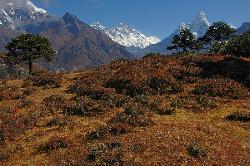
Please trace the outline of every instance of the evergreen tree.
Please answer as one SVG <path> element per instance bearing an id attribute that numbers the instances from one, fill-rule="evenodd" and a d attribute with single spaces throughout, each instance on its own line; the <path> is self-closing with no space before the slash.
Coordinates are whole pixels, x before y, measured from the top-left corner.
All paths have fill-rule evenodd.
<path id="1" fill-rule="evenodd" d="M 226 53 L 237 56 L 248 57 L 250 57 L 250 31 L 247 32 L 239 36 L 235 36 L 230 39 L 227 43 L 226 48 Z"/>
<path id="2" fill-rule="evenodd" d="M 176 49 L 176 50 L 180 49 L 184 52 L 187 52 L 193 50 L 198 49 L 199 46 L 196 40 L 194 35 L 189 29 L 185 28 L 184 28 L 180 30 L 180 34 L 179 35 L 175 35 L 172 40 L 172 45 L 167 48 L 169 50 L 171 50 Z"/>
<path id="3" fill-rule="evenodd" d="M 205 35 L 203 38 L 203 41 L 211 46 L 214 43 L 212 42 L 218 41 L 222 42 L 223 41 L 227 41 L 230 37 L 235 31 L 235 29 L 231 27 L 231 26 L 224 22 L 216 22 L 211 26 L 210 26 Z"/>
<path id="4" fill-rule="evenodd" d="M 12 64 L 19 64 L 25 62 L 28 64 L 29 68 L 29 74 L 32 74 L 32 66 L 34 61 L 39 59 L 43 59 L 47 61 L 51 61 L 55 53 L 51 47 L 49 42 L 48 39 L 42 37 L 38 35 L 28 34 L 22 34 L 16 38 L 11 41 L 6 47 L 7 53 L 5 59 L 6 63 L 14 65 Z"/>

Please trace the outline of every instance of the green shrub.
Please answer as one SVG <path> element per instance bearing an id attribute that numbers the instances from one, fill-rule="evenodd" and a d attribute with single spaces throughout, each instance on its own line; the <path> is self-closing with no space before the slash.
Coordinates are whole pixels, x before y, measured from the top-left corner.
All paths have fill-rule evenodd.
<path id="1" fill-rule="evenodd" d="M 113 88 L 119 93 L 121 93 L 126 89 L 127 85 L 131 84 L 131 81 L 127 80 L 119 79 L 112 79 L 114 80 L 110 80 L 106 82 L 105 87 L 108 88 Z"/>
<path id="2" fill-rule="evenodd" d="M 46 109 L 52 112 L 59 111 L 63 109 L 65 104 L 65 98 L 61 96 L 57 95 L 54 95 L 44 98 L 43 103 L 45 105 Z"/>
<path id="3" fill-rule="evenodd" d="M 0 145 L 4 140 L 4 134 L 2 130 L 0 130 Z"/>
<path id="4" fill-rule="evenodd" d="M 18 108 L 21 109 L 31 105 L 32 103 L 32 101 L 28 99 L 24 99 L 26 98 L 22 99 L 21 99 L 19 103 Z"/>
<path id="5" fill-rule="evenodd" d="M 129 106 L 124 109 L 124 112 L 118 114 L 113 118 L 109 121 L 112 123 L 118 123 L 127 124 L 134 127 L 143 127 L 148 126 L 152 124 L 153 124 L 151 117 L 147 111 L 142 108 L 138 106 Z"/>
<path id="6" fill-rule="evenodd" d="M 68 140 L 64 138 L 58 137 L 52 137 L 49 141 L 44 144 L 40 145 L 38 149 L 38 152 L 43 153 L 47 153 L 51 151 L 60 149 L 64 149 L 70 146 L 68 145 L 70 144 Z"/>
<path id="7" fill-rule="evenodd" d="M 87 161 L 94 165 L 105 165 L 109 166 L 116 165 L 126 165 L 124 160 L 123 159 L 123 153 L 121 145 L 121 143 L 117 144 L 117 141 L 110 144 L 106 144 L 102 143 L 95 145 L 94 145 L 91 147 L 87 156 Z M 109 145 L 112 145 L 111 144 L 116 145 L 115 147 Z"/>
<path id="8" fill-rule="evenodd" d="M 241 99 L 248 98 L 249 96 L 249 91 L 247 88 L 233 80 L 227 79 L 208 79 L 210 80 L 206 80 L 199 85 L 197 85 L 193 91 L 193 94 L 200 95 L 208 95 L 212 97 L 218 97 L 234 99 Z"/>
<path id="9" fill-rule="evenodd" d="M 227 42 L 225 41 L 216 41 L 214 42 L 213 42 L 210 49 L 209 48 L 209 53 L 212 54 L 225 54 L 226 52 L 226 48 Z"/>
<path id="10" fill-rule="evenodd" d="M 91 99 L 84 97 L 79 97 L 81 98 L 76 98 L 73 102 L 68 104 L 69 105 L 64 106 L 63 111 L 63 112 L 65 115 L 78 116 L 94 116 L 98 114 L 100 114 L 106 111 L 106 107 L 105 109 L 102 105 L 99 105 L 96 101 L 92 101 Z"/>
<path id="11" fill-rule="evenodd" d="M 207 156 L 206 152 L 201 148 L 199 147 L 194 143 L 192 143 L 188 148 L 188 154 L 193 157 L 198 158 L 202 158 Z"/>
<path id="12" fill-rule="evenodd" d="M 60 83 L 61 85 L 62 80 L 61 75 L 57 74 L 49 73 L 43 73 L 41 74 L 35 75 L 35 76 L 31 78 L 31 80 L 34 86 L 42 87 L 57 88 L 61 86 Z"/>
<path id="13" fill-rule="evenodd" d="M 171 115 L 175 114 L 176 110 L 175 108 L 167 108 L 163 109 L 156 109 L 154 112 L 160 115 Z"/>
<path id="14" fill-rule="evenodd" d="M 249 122 L 250 120 L 250 114 L 246 114 L 237 112 L 235 113 L 234 113 L 226 117 L 227 120 L 230 121 L 236 121 L 245 122 Z"/>
<path id="15" fill-rule="evenodd" d="M 179 93 L 183 91 L 183 87 L 182 89 L 181 85 L 174 81 L 167 80 L 160 78 L 153 77 L 148 80 L 148 85 L 153 91 L 153 93 L 158 93 L 162 95 L 163 94 L 175 94 Z"/>
<path id="16" fill-rule="evenodd" d="M 250 57 L 250 31 L 247 32 L 239 36 L 235 36 L 230 39 L 227 44 L 226 48 L 226 52 L 232 55 L 246 57 Z"/>

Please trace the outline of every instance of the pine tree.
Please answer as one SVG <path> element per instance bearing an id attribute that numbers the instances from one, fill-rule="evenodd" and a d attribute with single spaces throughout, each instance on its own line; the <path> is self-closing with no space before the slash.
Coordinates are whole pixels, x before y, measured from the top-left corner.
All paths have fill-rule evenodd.
<path id="1" fill-rule="evenodd" d="M 39 59 L 43 59 L 47 61 L 51 61 L 55 53 L 51 47 L 49 42 L 48 39 L 42 37 L 38 35 L 28 34 L 22 34 L 16 38 L 11 41 L 6 47 L 7 52 L 6 55 L 5 59 L 6 63 L 14 65 L 12 64 L 19 64 L 25 62 L 28 64 L 29 70 L 29 74 L 32 74 L 32 66 L 34 61 Z"/>
<path id="2" fill-rule="evenodd" d="M 174 49 L 178 50 L 180 49 L 184 52 L 189 52 L 187 51 L 195 50 L 199 48 L 199 46 L 196 39 L 195 38 L 194 34 L 192 34 L 192 33 L 189 29 L 185 28 L 184 28 L 180 30 L 180 34 L 179 35 L 175 35 L 172 40 L 172 45 L 167 48 L 168 50 L 172 50 Z"/>
<path id="3" fill-rule="evenodd" d="M 235 36 L 230 39 L 227 43 L 226 48 L 226 53 L 237 56 L 248 57 L 250 57 L 250 31 L 247 32 L 239 36 Z"/>
<path id="4" fill-rule="evenodd" d="M 211 26 L 210 26 L 205 35 L 203 38 L 204 42 L 207 44 L 212 45 L 214 41 L 215 43 L 216 41 L 218 42 L 227 41 L 230 37 L 235 31 L 235 29 L 233 28 L 225 22 L 216 22 Z"/>

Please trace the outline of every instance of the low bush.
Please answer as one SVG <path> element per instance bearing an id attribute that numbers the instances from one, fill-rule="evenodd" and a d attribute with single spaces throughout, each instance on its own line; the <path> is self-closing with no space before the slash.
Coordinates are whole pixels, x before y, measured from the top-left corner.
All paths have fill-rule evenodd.
<path id="1" fill-rule="evenodd" d="M 188 154 L 193 157 L 198 158 L 202 158 L 207 156 L 206 152 L 201 148 L 199 147 L 194 143 L 192 143 L 188 148 Z"/>
<path id="2" fill-rule="evenodd" d="M 16 100 L 22 98 L 22 94 L 18 87 L 16 86 L 3 86 L 5 87 L 0 87 L 0 101 L 5 100 Z"/>
<path id="3" fill-rule="evenodd" d="M 7 152 L 4 150 L 0 150 L 0 162 L 4 162 L 9 161 L 7 160 L 11 157 L 10 156 L 9 152 Z"/>
<path id="4" fill-rule="evenodd" d="M 150 111 L 155 113 L 159 115 L 173 115 L 175 112 L 175 108 L 170 105 L 171 106 L 166 108 L 165 106 L 162 106 L 162 104 L 161 100 L 157 99 L 156 99 L 151 102 L 149 101 L 145 103 L 146 106 Z"/>
<path id="5" fill-rule="evenodd" d="M 155 110 L 155 114 L 156 113 L 160 115 L 171 115 L 175 114 L 176 110 L 177 109 L 173 108 L 169 107 L 171 108 L 159 109 Z"/>
<path id="6" fill-rule="evenodd" d="M 110 136 L 115 136 L 124 134 L 130 131 L 130 127 L 128 125 L 118 124 L 112 124 L 108 126 L 101 127 L 93 131 L 89 132 L 86 136 L 86 140 L 89 141 L 104 139 Z"/>
<path id="7" fill-rule="evenodd" d="M 32 83 L 34 86 L 43 87 L 56 88 L 60 87 L 60 85 L 62 81 L 61 75 L 57 74 L 49 73 L 44 73 L 36 75 L 35 76 L 31 78 Z"/>
<path id="8" fill-rule="evenodd" d="M 20 109 L 24 108 L 31 105 L 32 103 L 32 101 L 28 99 L 24 98 L 22 99 L 21 99 L 17 107 Z"/>
<path id="9" fill-rule="evenodd" d="M 96 101 L 92 101 L 92 100 L 86 97 L 81 97 L 77 98 L 71 103 L 63 107 L 63 113 L 67 115 L 78 116 L 94 116 L 98 114 L 100 114 L 106 111 L 106 108 L 102 105 L 98 104 Z"/>
<path id="10" fill-rule="evenodd" d="M 95 140 L 102 139 L 107 137 L 110 131 L 110 128 L 108 127 L 101 127 L 97 129 L 97 130 L 89 132 L 86 136 L 86 140 L 90 141 Z"/>
<path id="11" fill-rule="evenodd" d="M 179 93 L 183 91 L 183 89 L 179 83 L 175 81 L 171 80 L 168 80 L 160 78 L 153 77 L 148 80 L 148 85 L 152 90 L 153 93 L 162 95 L 165 94 L 175 94 Z"/>
<path id="12" fill-rule="evenodd" d="M 29 96 L 35 92 L 35 88 L 27 87 L 29 88 L 26 88 L 23 92 L 23 96 Z"/>
<path id="13" fill-rule="evenodd" d="M 238 36 L 235 36 L 230 39 L 226 45 L 226 53 L 237 56 L 249 57 L 250 55 L 250 31 L 248 31 Z"/>
<path id="14" fill-rule="evenodd" d="M 125 165 L 125 161 L 123 159 L 123 153 L 122 148 L 120 143 L 117 144 L 117 141 L 114 142 L 109 144 L 100 143 L 91 147 L 87 156 L 87 161 L 94 165 L 109 165 L 107 166 L 116 165 Z M 117 146 L 110 146 L 111 144 L 115 145 Z"/>
<path id="15" fill-rule="evenodd" d="M 250 121 L 250 114 L 240 113 L 241 112 L 237 112 L 235 113 L 234 113 L 226 117 L 226 120 L 231 121 L 248 122 Z"/>
<path id="16" fill-rule="evenodd" d="M 242 85 L 238 83 L 233 80 L 225 79 L 209 79 L 207 80 L 206 80 L 199 85 L 195 87 L 194 91 L 193 89 L 193 94 L 198 95 L 208 95 L 212 97 L 218 97 L 234 99 L 241 99 L 248 98 L 249 96 L 249 90 L 245 87 Z"/>
<path id="17" fill-rule="evenodd" d="M 177 98 L 172 100 L 170 104 L 170 109 L 175 110 L 173 109 L 183 108 L 189 110 L 193 112 L 197 112 L 208 111 L 218 107 L 218 104 L 219 100 L 215 98 L 209 96 L 203 95 L 197 95 L 187 94 L 189 95 L 180 96 Z"/>
<path id="18" fill-rule="evenodd" d="M 118 123 L 127 124 L 134 127 L 143 127 L 148 126 L 152 124 L 153 124 L 150 114 L 145 110 L 142 108 L 138 106 L 130 106 L 125 108 L 124 112 L 118 114 L 113 118 L 112 118 L 110 122 L 113 123 Z"/>
<path id="19" fill-rule="evenodd" d="M 116 93 L 120 93 L 124 92 L 124 91 L 127 87 L 127 86 L 131 84 L 131 81 L 127 80 L 119 79 L 114 79 L 107 81 L 105 85 L 106 88 L 113 88 L 118 92 Z"/>
<path id="20" fill-rule="evenodd" d="M 51 151 L 60 149 L 64 149 L 70 146 L 68 145 L 70 144 L 68 140 L 64 138 L 58 137 L 52 137 L 48 142 L 39 146 L 38 151 L 38 152 L 43 153 L 47 153 Z"/>
<path id="21" fill-rule="evenodd" d="M 65 98 L 61 96 L 57 95 L 54 95 L 44 98 L 43 103 L 47 110 L 51 111 L 52 112 L 59 111 L 63 109 L 65 104 Z"/>
<path id="22" fill-rule="evenodd" d="M 4 140 L 4 134 L 2 130 L 0 130 L 0 145 Z"/>

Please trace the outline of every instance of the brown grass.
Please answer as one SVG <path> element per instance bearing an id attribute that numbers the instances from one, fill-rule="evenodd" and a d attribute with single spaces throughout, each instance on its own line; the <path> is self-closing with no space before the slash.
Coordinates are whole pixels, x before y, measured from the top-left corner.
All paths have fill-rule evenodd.
<path id="1" fill-rule="evenodd" d="M 95 70 L 38 76 L 33 79 L 25 80 L 6 80 L 0 82 L 0 142 L 0 165 L 118 165 L 250 165 L 249 157 L 250 145 L 249 139 L 250 135 L 249 125 L 250 102 L 248 80 L 246 76 L 249 74 L 250 59 L 242 59 L 225 56 L 186 56 L 168 57 L 157 55 L 145 57 L 141 60 L 131 61 L 116 61 L 109 65 L 102 66 Z M 33 81 L 38 78 L 42 80 L 38 85 Z"/>

